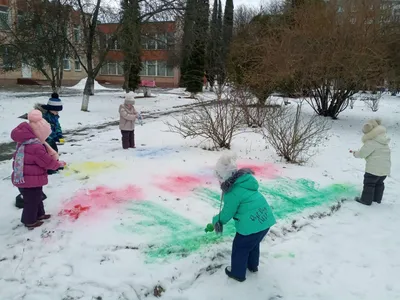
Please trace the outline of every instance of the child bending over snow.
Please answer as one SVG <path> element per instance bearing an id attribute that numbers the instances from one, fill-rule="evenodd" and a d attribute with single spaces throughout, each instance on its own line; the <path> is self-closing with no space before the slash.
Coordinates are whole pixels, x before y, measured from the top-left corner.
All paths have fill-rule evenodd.
<path id="1" fill-rule="evenodd" d="M 231 266 L 224 269 L 227 276 L 240 282 L 246 280 L 246 268 L 251 272 L 258 272 L 260 252 L 260 243 L 267 234 L 269 230 L 276 222 L 275 218 L 269 205 L 263 195 L 258 191 L 259 185 L 251 170 L 247 169 L 237 169 L 236 160 L 236 156 L 232 153 L 226 153 L 221 156 L 216 165 L 215 172 L 221 185 L 224 206 L 221 212 L 213 218 L 212 223 L 216 229 L 227 223 L 233 218 L 237 232 L 233 242 L 231 260 Z"/>

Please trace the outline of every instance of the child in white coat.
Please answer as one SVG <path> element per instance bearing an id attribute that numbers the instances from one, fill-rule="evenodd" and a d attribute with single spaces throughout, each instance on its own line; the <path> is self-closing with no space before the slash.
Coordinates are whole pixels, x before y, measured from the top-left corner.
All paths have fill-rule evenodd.
<path id="1" fill-rule="evenodd" d="M 357 197 L 356 201 L 365 205 L 371 205 L 372 202 L 381 203 L 385 187 L 384 182 L 386 177 L 390 175 L 391 167 L 391 151 L 389 145 L 390 140 L 386 135 L 386 128 L 381 125 L 381 119 L 374 119 L 369 121 L 364 125 L 362 130 L 364 134 L 362 138 L 363 146 L 359 151 L 351 151 L 356 158 L 362 158 L 366 160 L 366 165 L 364 179 L 364 188 L 361 197 Z"/>

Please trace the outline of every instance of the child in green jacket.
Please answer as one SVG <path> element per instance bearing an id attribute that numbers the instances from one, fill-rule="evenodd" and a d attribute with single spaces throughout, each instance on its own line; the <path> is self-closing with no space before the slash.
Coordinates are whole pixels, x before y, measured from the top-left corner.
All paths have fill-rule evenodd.
<path id="1" fill-rule="evenodd" d="M 270 227 L 274 225 L 276 221 L 269 205 L 263 195 L 258 191 L 259 185 L 253 173 L 250 169 L 237 169 L 236 160 L 236 156 L 232 153 L 226 153 L 221 156 L 216 165 L 215 172 L 221 185 L 224 205 L 220 213 L 214 217 L 212 223 L 216 228 L 227 223 L 233 218 L 237 232 L 233 242 L 231 260 L 231 267 L 225 268 L 225 273 L 231 278 L 241 282 L 245 281 L 246 277 L 246 268 L 251 272 L 257 272 L 259 263 L 260 251 L 260 244 L 269 231 Z"/>

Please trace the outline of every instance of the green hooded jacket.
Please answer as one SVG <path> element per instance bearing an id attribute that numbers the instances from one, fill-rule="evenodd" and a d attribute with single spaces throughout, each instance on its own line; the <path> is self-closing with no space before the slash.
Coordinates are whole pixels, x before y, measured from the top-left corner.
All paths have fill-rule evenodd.
<path id="1" fill-rule="evenodd" d="M 254 176 L 248 172 L 244 171 L 241 175 L 239 174 L 237 178 L 234 178 L 223 195 L 224 206 L 220 214 L 216 215 L 213 219 L 214 226 L 219 221 L 223 224 L 228 223 L 233 218 L 235 221 L 236 230 L 239 234 L 246 235 L 254 234 L 267 229 L 274 225 L 276 221 L 271 209 L 264 196 L 258 191 L 259 185 Z"/>

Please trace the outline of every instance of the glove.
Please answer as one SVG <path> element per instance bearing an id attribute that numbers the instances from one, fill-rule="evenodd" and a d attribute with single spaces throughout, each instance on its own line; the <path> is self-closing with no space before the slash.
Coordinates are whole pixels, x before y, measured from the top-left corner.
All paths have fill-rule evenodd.
<path id="1" fill-rule="evenodd" d="M 59 141 L 59 143 L 64 144 L 65 143 L 65 139 L 64 138 L 60 138 Z"/>
<path id="2" fill-rule="evenodd" d="M 215 232 L 221 234 L 222 234 L 223 230 L 223 225 L 219 220 L 214 226 Z"/>
<path id="3" fill-rule="evenodd" d="M 205 229 L 205 231 L 206 233 L 214 231 L 214 227 L 213 224 L 209 223 L 209 225 L 208 223 Z"/>

